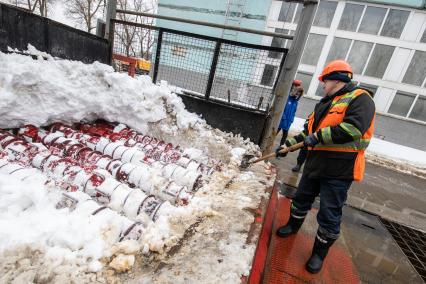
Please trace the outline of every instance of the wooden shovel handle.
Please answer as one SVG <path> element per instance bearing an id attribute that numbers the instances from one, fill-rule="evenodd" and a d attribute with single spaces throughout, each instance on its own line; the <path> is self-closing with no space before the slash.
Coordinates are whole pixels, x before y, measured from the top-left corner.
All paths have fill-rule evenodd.
<path id="1" fill-rule="evenodd" d="M 283 154 L 285 153 L 292 152 L 304 147 L 304 142 L 299 142 L 301 143 L 298 143 L 289 147 L 287 147 L 279 151 L 279 153 Z M 253 161 L 250 163 L 252 164 L 268 159 L 276 156 L 276 155 L 275 151 L 274 153 L 271 153 Z"/>

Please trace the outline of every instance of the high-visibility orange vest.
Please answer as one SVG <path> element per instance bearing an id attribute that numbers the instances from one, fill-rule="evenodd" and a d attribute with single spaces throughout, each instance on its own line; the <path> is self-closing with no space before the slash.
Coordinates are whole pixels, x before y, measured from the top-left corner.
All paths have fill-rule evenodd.
<path id="1" fill-rule="evenodd" d="M 318 151 L 350 152 L 355 152 L 357 155 L 355 163 L 353 176 L 355 181 L 360 181 L 363 179 L 365 166 L 365 151 L 373 135 L 375 114 L 368 129 L 362 136 L 350 142 L 342 144 L 336 144 L 332 143 L 331 135 L 331 131 L 329 127 L 336 126 L 340 124 L 343 129 L 347 128 L 350 133 L 353 127 L 353 132 L 360 131 L 350 124 L 345 124 L 343 121 L 345 114 L 350 102 L 355 98 L 364 93 L 369 93 L 361 89 L 357 89 L 352 92 L 337 96 L 333 99 L 331 106 L 327 114 L 323 117 L 318 126 L 315 130 L 313 130 L 314 116 L 314 112 L 310 115 L 308 123 L 308 131 L 310 135 L 320 129 L 323 129 L 321 134 L 324 141 L 329 142 L 325 144 L 318 143 L 315 147 L 309 147 L 309 150 Z"/>

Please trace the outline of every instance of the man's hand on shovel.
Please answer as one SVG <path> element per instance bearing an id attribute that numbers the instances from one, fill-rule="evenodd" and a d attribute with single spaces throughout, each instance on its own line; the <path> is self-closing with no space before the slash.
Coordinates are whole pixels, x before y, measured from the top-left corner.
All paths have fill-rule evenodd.
<path id="1" fill-rule="evenodd" d="M 287 147 L 279 148 L 279 151 L 267 155 L 253 161 L 251 161 L 245 157 L 244 157 L 240 166 L 240 169 L 244 169 L 249 167 L 250 165 L 276 156 L 285 154 L 285 156 L 288 152 L 292 152 L 304 147 L 304 142 L 299 142 L 301 143 L 298 143 L 289 147 Z"/>

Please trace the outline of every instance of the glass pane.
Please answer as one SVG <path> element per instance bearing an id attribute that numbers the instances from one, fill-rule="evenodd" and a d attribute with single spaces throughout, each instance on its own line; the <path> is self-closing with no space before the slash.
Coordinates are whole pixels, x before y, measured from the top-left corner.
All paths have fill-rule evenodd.
<path id="1" fill-rule="evenodd" d="M 360 41 L 355 41 L 351 49 L 351 51 L 348 58 L 348 61 L 351 65 L 353 69 L 353 72 L 360 75 L 363 70 L 373 45 L 374 44 L 366 42 Z"/>
<path id="2" fill-rule="evenodd" d="M 343 30 L 352 31 L 356 31 L 357 27 L 363 11 L 364 7 L 365 6 L 361 5 L 347 3 L 345 6 L 344 11 L 339 24 L 338 29 Z"/>
<path id="3" fill-rule="evenodd" d="M 301 4 L 297 4 L 296 12 L 294 21 L 292 22 L 297 23 L 299 21 L 301 13 L 303 6 Z"/>
<path id="4" fill-rule="evenodd" d="M 425 30 L 422 37 L 420 41 L 423 43 L 426 43 L 426 28 Z"/>
<path id="5" fill-rule="evenodd" d="M 359 84 L 359 87 L 365 89 L 366 89 L 373 92 L 373 94 L 376 94 L 378 87 L 373 85 L 365 84 L 361 84 L 363 83 Z"/>
<path id="6" fill-rule="evenodd" d="M 380 35 L 384 36 L 396 38 L 400 38 L 402 32 L 408 18 L 409 14 L 409 12 L 407 11 L 391 9 L 388 15 Z"/>
<path id="7" fill-rule="evenodd" d="M 419 96 L 411 112 L 409 117 L 415 119 L 419 120 L 426 121 L 426 97 L 423 97 Z"/>
<path id="8" fill-rule="evenodd" d="M 368 6 L 365 13 L 363 18 L 358 32 L 372 34 L 377 34 L 380 28 L 386 13 L 386 9 L 377 7 L 374 7 Z"/>
<path id="9" fill-rule="evenodd" d="M 304 64 L 312 65 L 316 65 L 320 56 L 322 49 L 326 36 L 322 35 L 312 34 L 310 34 L 307 41 L 302 57 L 301 62 Z"/>
<path id="10" fill-rule="evenodd" d="M 320 83 L 317 88 L 315 95 L 320 97 L 324 97 L 325 95 L 325 93 L 323 89 L 323 83 L 320 82 Z"/>
<path id="11" fill-rule="evenodd" d="M 284 47 L 285 41 L 287 41 L 283 38 L 275 37 L 274 36 L 271 43 L 271 47 Z M 281 58 L 282 53 L 271 51 L 268 52 L 268 57 L 271 58 L 277 59 Z M 275 29 L 275 33 L 288 34 L 288 30 L 286 29 Z"/>
<path id="12" fill-rule="evenodd" d="M 304 88 L 305 92 L 307 91 L 312 80 L 312 74 L 300 73 L 299 71 L 296 75 L 295 79 L 301 80 L 302 82 L 302 87 Z"/>
<path id="13" fill-rule="evenodd" d="M 347 39 L 339 38 L 335 37 L 333 41 L 331 48 L 326 61 L 329 62 L 333 60 L 340 59 L 344 60 L 345 59 L 350 46 L 351 40 Z"/>
<path id="14" fill-rule="evenodd" d="M 296 5 L 295 3 L 291 3 L 282 1 L 282 5 L 278 19 L 278 21 L 287 22 L 291 22 L 291 21 L 293 17 Z"/>
<path id="15" fill-rule="evenodd" d="M 337 2 L 324 1 L 320 1 L 315 17 L 313 24 L 315 26 L 326 27 L 330 27 L 335 11 L 337 4 Z"/>
<path id="16" fill-rule="evenodd" d="M 365 75 L 380 78 L 382 78 L 385 72 L 394 50 L 393 46 L 382 45 L 380 44 L 376 44 L 375 48 L 368 64 L 368 66 L 366 70 Z"/>
<path id="17" fill-rule="evenodd" d="M 293 40 L 286 40 L 285 45 L 284 47 L 286 48 L 290 48 L 292 41 Z M 289 35 L 293 35 L 294 37 L 295 32 L 294 30 L 290 30 Z"/>
<path id="18" fill-rule="evenodd" d="M 426 72 L 426 52 L 420 51 L 416 51 L 411 62 L 409 67 L 404 77 L 403 82 L 406 83 L 421 86 L 425 78 Z"/>
<path id="19" fill-rule="evenodd" d="M 415 97 L 413 95 L 402 93 L 397 92 L 388 111 L 388 113 L 394 114 L 406 117 L 407 114 L 413 102 Z"/>
<path id="20" fill-rule="evenodd" d="M 264 70 L 261 80 L 261 85 L 272 86 L 274 81 L 275 76 L 278 68 L 277 66 L 270 65 L 266 64 Z"/>

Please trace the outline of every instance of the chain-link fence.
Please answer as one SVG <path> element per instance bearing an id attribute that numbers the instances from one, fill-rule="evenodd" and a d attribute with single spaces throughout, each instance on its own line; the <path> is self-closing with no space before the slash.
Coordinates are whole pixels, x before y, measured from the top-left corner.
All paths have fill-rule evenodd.
<path id="1" fill-rule="evenodd" d="M 157 27 L 151 27 L 150 37 L 140 37 L 143 33 L 147 34 L 147 27 L 130 26 L 120 23 L 115 23 L 113 53 L 138 58 L 144 58 L 154 62 L 151 66 L 151 74 L 154 82 L 167 81 L 168 85 L 175 86 L 180 92 L 247 109 L 267 112 L 273 98 L 273 89 L 288 50 L 283 48 L 256 45 Z M 127 71 L 127 66 L 123 62 L 115 61 L 116 67 Z"/>

